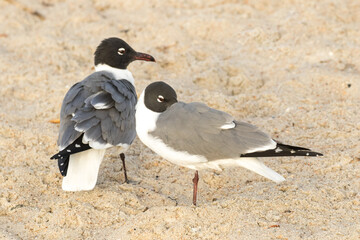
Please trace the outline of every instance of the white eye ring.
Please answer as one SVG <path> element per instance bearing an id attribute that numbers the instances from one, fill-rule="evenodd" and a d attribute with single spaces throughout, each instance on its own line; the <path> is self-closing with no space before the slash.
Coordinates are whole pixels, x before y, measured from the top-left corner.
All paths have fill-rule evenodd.
<path id="1" fill-rule="evenodd" d="M 125 53 L 125 49 L 123 48 L 119 48 L 118 50 L 118 54 L 121 55 L 123 55 Z"/>
<path id="2" fill-rule="evenodd" d="M 163 96 L 161 95 L 160 95 L 157 97 L 157 101 L 161 103 L 162 102 L 165 100 Z"/>

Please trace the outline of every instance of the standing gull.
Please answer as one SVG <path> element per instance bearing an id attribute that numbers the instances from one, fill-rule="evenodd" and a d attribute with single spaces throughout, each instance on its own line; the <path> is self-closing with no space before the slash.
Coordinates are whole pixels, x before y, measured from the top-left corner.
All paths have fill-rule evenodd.
<path id="1" fill-rule="evenodd" d="M 124 153 L 133 141 L 136 135 L 135 128 L 135 107 L 137 100 L 133 77 L 127 67 L 133 60 L 156 61 L 153 57 L 147 54 L 137 52 L 124 41 L 118 38 L 109 38 L 103 40 L 97 48 L 94 55 L 95 65 L 95 72 L 71 87 L 65 96 L 61 107 L 59 136 L 57 142 L 60 151 L 50 159 L 57 159 L 60 172 L 63 176 L 62 189 L 66 191 L 75 191 L 90 190 L 94 188 L 97 180 L 98 171 L 106 149 L 113 146 L 120 146 L 120 157 L 123 163 L 124 177 L 127 182 Z"/>
<path id="2" fill-rule="evenodd" d="M 164 158 L 175 164 L 195 170 L 193 197 L 193 204 L 196 205 L 198 177 L 198 170 L 209 168 L 220 171 L 224 167 L 240 166 L 248 169 L 278 183 L 285 180 L 282 176 L 266 166 L 255 157 L 301 156 L 322 156 L 321 153 L 314 152 L 309 149 L 282 144 L 277 142 L 253 125 L 235 120 L 232 116 L 224 112 L 209 107 L 202 103 L 190 103 L 178 102 L 176 93 L 172 87 L 163 82 L 154 82 L 146 87 L 142 93 L 136 107 L 136 129 L 138 136 L 143 143 Z"/>

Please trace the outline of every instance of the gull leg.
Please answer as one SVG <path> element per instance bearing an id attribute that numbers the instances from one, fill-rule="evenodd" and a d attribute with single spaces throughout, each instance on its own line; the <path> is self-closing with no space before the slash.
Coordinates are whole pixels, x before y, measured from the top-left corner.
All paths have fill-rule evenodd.
<path id="1" fill-rule="evenodd" d="M 197 195 L 197 188 L 199 179 L 198 172 L 197 170 L 195 173 L 195 175 L 193 179 L 193 203 L 196 207 Z"/>
<path id="2" fill-rule="evenodd" d="M 127 176 L 126 168 L 125 163 L 125 154 L 123 153 L 121 153 L 120 156 L 121 159 L 123 164 L 123 168 L 125 181 L 127 184 L 129 182 Z"/>

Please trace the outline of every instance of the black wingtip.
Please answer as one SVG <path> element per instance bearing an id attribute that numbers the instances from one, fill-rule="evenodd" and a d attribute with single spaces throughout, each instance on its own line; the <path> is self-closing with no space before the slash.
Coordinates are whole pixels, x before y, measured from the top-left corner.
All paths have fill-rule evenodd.
<path id="1" fill-rule="evenodd" d="M 315 152 L 307 148 L 300 147 L 282 144 L 278 142 L 276 148 L 264 151 L 248 153 L 240 155 L 240 157 L 275 157 L 296 156 L 303 156 L 314 157 L 323 156 L 323 154 L 321 153 Z"/>
<path id="2" fill-rule="evenodd" d="M 69 157 L 71 156 L 64 156 L 66 157 L 62 157 L 58 159 L 58 164 L 59 170 L 62 176 L 64 177 L 68 174 L 67 173 L 69 162 Z"/>
<path id="3" fill-rule="evenodd" d="M 49 158 L 52 160 L 56 160 L 61 158 L 62 157 L 71 155 L 69 153 L 62 151 L 61 151 L 55 154 L 51 157 Z"/>
<path id="4" fill-rule="evenodd" d="M 78 138 L 72 143 L 64 149 L 55 154 L 51 157 L 50 158 L 51 160 L 56 159 L 58 160 L 58 164 L 60 172 L 62 176 L 66 176 L 69 162 L 70 155 L 90 149 L 91 147 L 87 144 L 82 143 L 82 139 L 83 135 L 82 135 Z"/>

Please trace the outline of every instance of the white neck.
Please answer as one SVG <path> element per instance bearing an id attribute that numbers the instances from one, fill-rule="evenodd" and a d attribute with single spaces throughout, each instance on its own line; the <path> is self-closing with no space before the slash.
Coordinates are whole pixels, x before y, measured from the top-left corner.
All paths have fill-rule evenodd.
<path id="1" fill-rule="evenodd" d="M 154 112 L 150 110 L 145 106 L 144 101 L 144 90 L 140 96 L 140 97 L 136 106 L 136 118 L 135 116 L 136 122 L 136 129 L 139 136 L 141 139 L 141 137 L 146 138 L 149 132 L 153 131 L 156 127 L 156 122 L 160 114 L 161 113 Z"/>
<path id="2" fill-rule="evenodd" d="M 116 80 L 124 79 L 128 81 L 134 86 L 134 79 L 131 72 L 129 70 L 125 69 L 118 69 L 110 66 L 106 64 L 99 64 L 95 66 L 95 70 L 98 71 L 105 71 L 109 72 L 113 75 Z"/>

